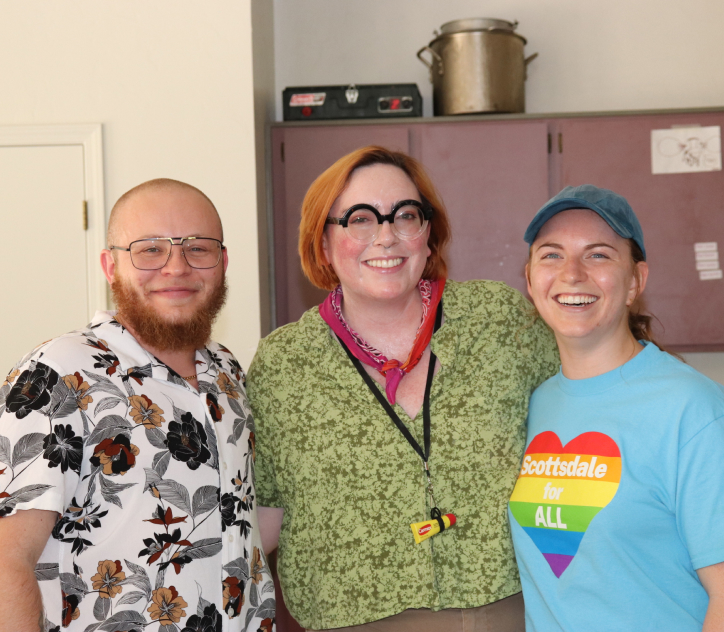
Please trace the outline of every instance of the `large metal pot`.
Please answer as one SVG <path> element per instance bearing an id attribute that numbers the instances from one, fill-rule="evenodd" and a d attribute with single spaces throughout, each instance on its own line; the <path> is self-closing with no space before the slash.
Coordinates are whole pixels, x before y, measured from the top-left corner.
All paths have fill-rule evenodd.
<path id="1" fill-rule="evenodd" d="M 473 18 L 452 21 L 444 24 L 431 42 L 418 51 L 417 56 L 430 69 L 430 79 L 433 85 L 434 115 L 449 115 L 483 113 L 516 113 L 525 111 L 525 91 L 526 67 L 538 54 L 524 58 L 525 39 L 514 31 L 519 23 L 487 18 Z M 423 55 L 427 50 L 432 58 L 427 60 Z"/>

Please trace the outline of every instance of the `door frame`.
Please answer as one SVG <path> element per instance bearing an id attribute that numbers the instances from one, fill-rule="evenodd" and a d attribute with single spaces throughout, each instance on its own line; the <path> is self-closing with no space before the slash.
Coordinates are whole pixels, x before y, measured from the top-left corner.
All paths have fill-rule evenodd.
<path id="1" fill-rule="evenodd" d="M 73 145 L 82 145 L 84 170 L 84 196 L 87 206 L 86 253 L 88 321 L 91 320 L 96 310 L 108 309 L 107 283 L 99 263 L 101 251 L 105 248 L 106 226 L 103 167 L 102 125 L 98 123 L 90 124 L 56 125 L 28 125 L 0 126 L 0 147 L 64 146 Z M 78 221 L 82 223 L 82 209 L 78 209 Z"/>

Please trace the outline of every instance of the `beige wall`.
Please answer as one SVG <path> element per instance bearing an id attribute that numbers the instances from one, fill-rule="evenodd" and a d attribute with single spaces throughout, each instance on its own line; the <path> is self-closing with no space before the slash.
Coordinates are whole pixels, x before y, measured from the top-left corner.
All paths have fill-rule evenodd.
<path id="1" fill-rule="evenodd" d="M 431 40 L 433 31 L 449 20 L 471 17 L 491 17 L 520 21 L 518 30 L 528 41 L 525 54 L 540 53 L 530 66 L 527 84 L 527 111 L 533 113 L 703 107 L 724 105 L 724 72 L 720 71 L 724 53 L 724 1 L 711 0 L 489 0 L 482 4 L 479 0 L 337 0 L 275 0 L 276 116 L 281 121 L 281 92 L 286 86 L 416 82 L 423 95 L 424 115 L 432 116 L 432 95 L 427 70 L 416 58 L 416 51 Z M 724 384 L 724 353 L 686 354 L 687 362 Z"/>
<path id="2" fill-rule="evenodd" d="M 163 176 L 188 181 L 205 191 L 220 209 L 230 254 L 229 279 L 231 289 L 229 302 L 216 327 L 214 336 L 233 350 L 247 367 L 258 342 L 260 332 L 255 133 L 250 0 L 215 0 L 211 3 L 188 0 L 78 0 L 55 2 L 44 0 L 0 1 L 0 125 L 101 122 L 103 126 L 107 210 L 124 191 L 144 180 Z"/>

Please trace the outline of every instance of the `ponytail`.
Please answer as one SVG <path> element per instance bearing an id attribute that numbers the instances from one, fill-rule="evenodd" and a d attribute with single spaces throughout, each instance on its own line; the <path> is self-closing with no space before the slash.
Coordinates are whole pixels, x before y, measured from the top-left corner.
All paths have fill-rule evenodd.
<path id="1" fill-rule="evenodd" d="M 650 342 L 654 344 L 660 349 L 667 352 L 683 361 L 681 356 L 668 350 L 664 347 L 654 338 L 652 324 L 654 319 L 659 320 L 655 316 L 645 313 L 643 302 L 640 292 L 629 309 L 628 319 L 629 329 L 636 340 L 642 340 Z M 634 274 L 638 280 L 638 273 L 636 268 L 636 264 L 645 261 L 644 255 L 636 242 L 629 238 L 629 240 L 634 267 Z"/>

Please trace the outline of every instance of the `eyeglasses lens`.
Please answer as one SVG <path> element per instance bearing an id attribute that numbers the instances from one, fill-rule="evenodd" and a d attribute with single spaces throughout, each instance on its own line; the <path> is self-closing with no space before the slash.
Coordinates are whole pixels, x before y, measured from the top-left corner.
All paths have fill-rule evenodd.
<path id="1" fill-rule="evenodd" d="M 132 263 L 136 268 L 144 270 L 151 270 L 163 268 L 169 260 L 172 246 L 171 241 L 159 239 L 138 240 L 131 244 L 130 251 Z M 221 246 L 217 240 L 204 238 L 186 239 L 182 244 L 183 254 L 190 267 L 200 269 L 213 268 L 219 263 L 221 255 Z"/>
<path id="2" fill-rule="evenodd" d="M 413 238 L 419 235 L 422 231 L 426 222 L 421 210 L 414 206 L 411 205 L 402 207 L 396 211 L 394 220 L 394 227 L 400 236 L 406 238 Z"/>
<path id="3" fill-rule="evenodd" d="M 417 237 L 425 228 L 426 222 L 421 210 L 411 205 L 402 207 L 396 211 L 391 229 L 402 239 L 411 239 Z M 348 218 L 347 229 L 352 238 L 363 242 L 373 240 L 378 233 L 380 226 L 377 216 L 371 211 L 366 209 L 358 209 Z"/>
<path id="4" fill-rule="evenodd" d="M 373 239 L 377 233 L 379 224 L 377 218 L 374 213 L 366 209 L 361 209 L 354 212 L 348 219 L 347 228 L 352 238 L 361 241 L 367 241 Z"/>

